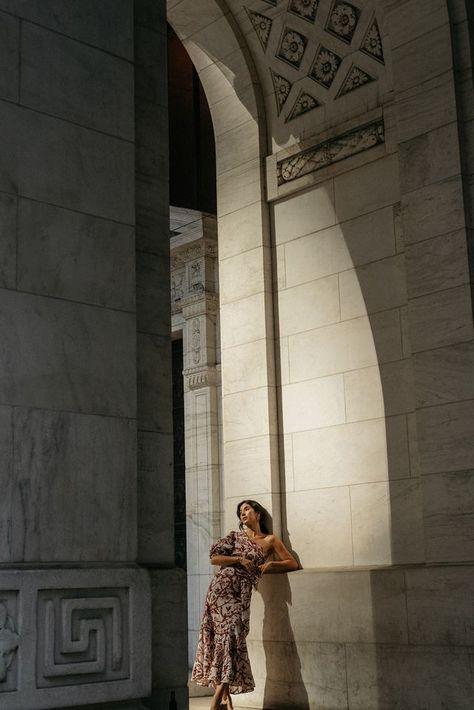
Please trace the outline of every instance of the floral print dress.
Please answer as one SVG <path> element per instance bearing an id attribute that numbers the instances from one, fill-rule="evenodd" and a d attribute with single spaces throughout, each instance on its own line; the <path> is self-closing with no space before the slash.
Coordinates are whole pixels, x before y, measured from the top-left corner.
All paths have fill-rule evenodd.
<path id="1" fill-rule="evenodd" d="M 254 566 L 248 572 L 241 564 L 223 567 L 213 576 L 208 589 L 200 631 L 196 656 L 191 679 L 201 685 L 215 687 L 222 683 L 228 683 L 231 694 L 251 692 L 255 686 L 247 651 L 246 638 L 249 630 L 250 606 L 252 588 L 256 587 L 261 574 L 259 567 L 265 560 L 265 552 L 261 546 L 249 538 L 245 532 L 231 532 L 228 536 L 219 540 L 211 547 L 210 556 L 220 555 L 245 557 L 254 561 Z"/>

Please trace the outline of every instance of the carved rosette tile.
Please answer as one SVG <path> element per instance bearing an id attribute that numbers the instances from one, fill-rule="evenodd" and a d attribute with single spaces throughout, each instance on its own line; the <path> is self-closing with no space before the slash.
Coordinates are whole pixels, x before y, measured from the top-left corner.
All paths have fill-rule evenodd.
<path id="1" fill-rule="evenodd" d="M 334 3 L 330 12 L 326 26 L 326 30 L 348 44 L 352 41 L 358 22 L 360 15 L 360 10 L 355 6 L 347 2 L 343 2 L 336 0 Z"/>
<path id="2" fill-rule="evenodd" d="M 293 120 L 298 117 L 313 110 L 322 105 L 316 99 L 305 91 L 301 90 L 291 111 L 286 120 L 287 122 Z"/>
<path id="3" fill-rule="evenodd" d="M 20 644 L 20 637 L 17 632 L 14 619 L 11 612 L 11 607 L 16 606 L 16 593 L 6 594 L 4 599 L 0 599 L 0 693 L 12 691 L 16 689 L 16 671 L 12 669 L 13 664 Z"/>
<path id="4" fill-rule="evenodd" d="M 87 589 L 83 590 L 41 590 L 38 594 L 38 633 L 37 688 L 44 688 L 82 683 L 107 682 L 130 678 L 129 645 L 129 606 L 127 589 L 102 590 L 98 593 Z"/>
<path id="5" fill-rule="evenodd" d="M 315 20 L 320 1 L 321 0 L 290 0 L 288 7 L 288 12 L 300 17 L 303 19 L 313 23 Z"/>
<path id="6" fill-rule="evenodd" d="M 267 48 L 272 26 L 272 20 L 266 16 L 262 14 L 249 9 L 250 8 L 245 8 L 247 14 L 261 44 L 263 51 L 265 52 Z"/>
<path id="7" fill-rule="evenodd" d="M 362 126 L 309 149 L 300 152 L 288 158 L 283 159 L 277 163 L 277 176 L 278 186 L 289 182 L 369 149 L 385 142 L 383 120 L 380 119 L 369 124 Z"/>
<path id="8" fill-rule="evenodd" d="M 277 114 L 280 115 L 282 109 L 287 99 L 292 87 L 292 83 L 287 79 L 281 75 L 274 72 L 270 70 L 271 75 L 275 93 L 275 97 L 277 109 Z"/>
<path id="9" fill-rule="evenodd" d="M 338 55 L 321 45 L 319 48 L 310 70 L 309 77 L 327 89 L 331 87 L 342 60 Z"/>
<path id="10" fill-rule="evenodd" d="M 288 27 L 284 27 L 276 57 L 287 63 L 294 68 L 299 69 L 308 41 L 306 37 L 299 32 Z"/>
<path id="11" fill-rule="evenodd" d="M 384 58 L 382 41 L 377 21 L 375 17 L 374 17 L 366 33 L 361 47 L 361 51 L 383 64 L 384 64 Z"/>
<path id="12" fill-rule="evenodd" d="M 374 81 L 374 77 L 369 74 L 356 65 L 354 63 L 349 70 L 337 94 L 336 98 L 341 97 L 365 85 Z"/>

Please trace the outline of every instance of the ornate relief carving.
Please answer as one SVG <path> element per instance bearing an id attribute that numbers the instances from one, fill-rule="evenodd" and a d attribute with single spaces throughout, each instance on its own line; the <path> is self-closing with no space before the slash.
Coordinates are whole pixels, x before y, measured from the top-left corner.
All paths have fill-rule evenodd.
<path id="1" fill-rule="evenodd" d="M 289 121 L 301 116 L 301 115 L 321 106 L 321 103 L 316 100 L 313 96 L 302 90 L 301 90 L 291 111 L 286 120 Z"/>
<path id="2" fill-rule="evenodd" d="M 277 163 L 277 178 L 279 186 L 339 161 L 369 149 L 384 142 L 384 129 L 383 120 L 381 119 L 370 124 L 355 129 L 288 158 L 283 159 Z"/>
<path id="3" fill-rule="evenodd" d="M 321 45 L 320 46 L 317 53 L 310 70 L 309 77 L 327 89 L 331 87 L 342 60 L 337 54 Z"/>
<path id="4" fill-rule="evenodd" d="M 374 81 L 374 77 L 370 75 L 359 67 L 353 64 L 349 70 L 337 94 L 336 98 L 343 96 L 369 83 Z"/>
<path id="5" fill-rule="evenodd" d="M 42 688 L 84 683 L 112 681 L 129 678 L 128 590 L 123 589 L 97 591 L 93 590 L 43 590 L 38 593 L 38 634 L 37 687 Z"/>
<path id="6" fill-rule="evenodd" d="M 199 318 L 194 318 L 191 325 L 191 336 L 192 358 L 193 363 L 196 365 L 201 361 L 201 326 Z"/>
<path id="7" fill-rule="evenodd" d="M 8 607 L 8 599 L 0 599 L 0 693 L 9 691 L 15 689 L 16 681 L 10 682 L 9 673 L 17 652 L 20 642 L 20 637 L 15 628 L 15 624 Z"/>
<path id="8" fill-rule="evenodd" d="M 265 2 L 270 5 L 275 6 L 277 5 L 278 0 L 262 0 Z"/>
<path id="9" fill-rule="evenodd" d="M 277 114 L 279 115 L 287 99 L 292 87 L 292 83 L 284 77 L 270 70 L 273 84 L 275 92 L 275 96 L 277 107 Z"/>
<path id="10" fill-rule="evenodd" d="M 218 380 L 218 374 L 215 367 L 208 367 L 204 368 L 189 368 L 183 371 L 184 379 L 185 377 L 185 387 L 189 390 L 193 390 L 216 385 Z"/>
<path id="11" fill-rule="evenodd" d="M 196 292 L 200 293 L 204 291 L 203 274 L 203 261 L 194 261 L 188 265 L 188 275 L 189 291 Z"/>
<path id="12" fill-rule="evenodd" d="M 287 63 L 291 66 L 298 69 L 300 67 L 306 47 L 308 41 L 306 37 L 299 32 L 288 27 L 284 27 L 281 38 L 279 47 L 276 56 Z"/>
<path id="13" fill-rule="evenodd" d="M 265 52 L 267 48 L 271 29 L 272 27 L 272 20 L 263 14 L 253 11 L 245 7 L 246 11 L 259 40 L 263 50 Z"/>
<path id="14" fill-rule="evenodd" d="M 185 290 L 185 271 L 183 270 L 171 272 L 171 298 L 172 304 L 177 302 L 181 300 L 184 296 Z"/>
<path id="15" fill-rule="evenodd" d="M 319 6 L 320 0 L 290 0 L 288 7 L 288 12 L 296 15 L 310 22 L 315 22 L 316 14 Z"/>
<path id="16" fill-rule="evenodd" d="M 336 0 L 330 12 L 326 26 L 326 30 L 348 44 L 352 41 L 358 22 L 360 15 L 360 10 L 353 5 L 347 2 L 343 2 Z"/>
<path id="17" fill-rule="evenodd" d="M 361 48 L 361 51 L 383 64 L 384 64 L 384 58 L 382 41 L 376 17 L 374 16 L 365 35 Z"/>

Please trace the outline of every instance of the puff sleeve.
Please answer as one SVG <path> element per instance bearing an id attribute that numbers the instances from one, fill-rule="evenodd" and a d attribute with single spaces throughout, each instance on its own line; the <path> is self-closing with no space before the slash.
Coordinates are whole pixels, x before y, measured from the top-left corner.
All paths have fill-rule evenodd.
<path id="1" fill-rule="evenodd" d="M 235 532 L 231 531 L 226 537 L 220 539 L 215 543 L 211 546 L 209 556 L 212 557 L 218 555 L 232 556 L 234 552 L 235 544 Z"/>

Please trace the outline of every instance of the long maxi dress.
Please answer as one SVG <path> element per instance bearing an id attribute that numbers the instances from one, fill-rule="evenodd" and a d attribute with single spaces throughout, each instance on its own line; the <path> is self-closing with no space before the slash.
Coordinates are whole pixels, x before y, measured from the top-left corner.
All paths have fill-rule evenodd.
<path id="1" fill-rule="evenodd" d="M 221 683 L 228 683 L 231 694 L 251 692 L 255 686 L 247 650 L 246 638 L 249 630 L 250 608 L 252 589 L 256 587 L 261 574 L 259 567 L 265 560 L 265 553 L 261 546 L 249 538 L 245 532 L 232 532 L 227 536 L 219 540 L 211 547 L 210 555 L 242 556 L 254 561 L 254 566 L 248 571 L 240 564 L 222 567 L 213 577 L 208 588 L 200 630 L 195 662 L 191 679 L 200 685 L 215 687 Z"/>

